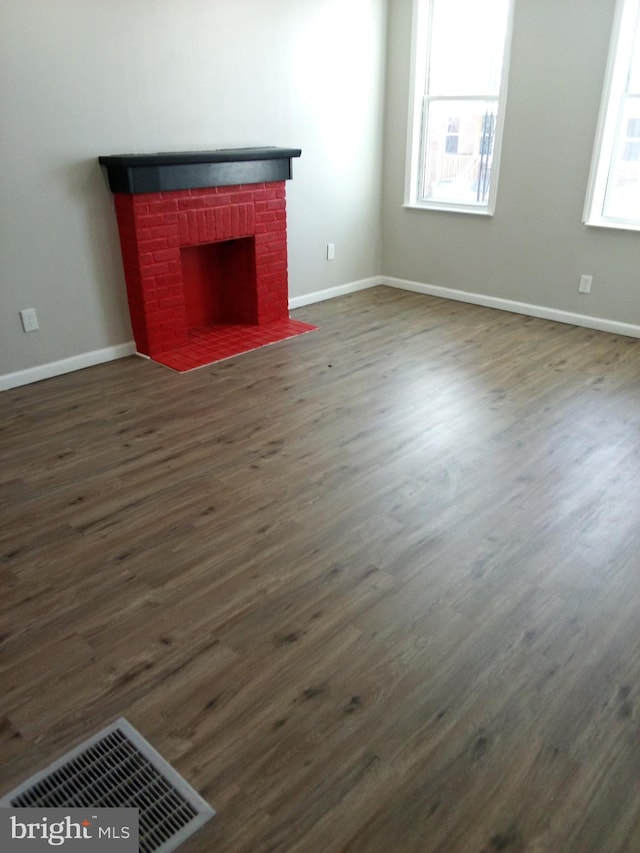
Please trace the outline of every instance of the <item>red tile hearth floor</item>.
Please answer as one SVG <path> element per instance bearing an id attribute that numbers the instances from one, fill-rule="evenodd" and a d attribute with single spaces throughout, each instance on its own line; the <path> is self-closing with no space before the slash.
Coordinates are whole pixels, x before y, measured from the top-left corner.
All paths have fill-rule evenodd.
<path id="1" fill-rule="evenodd" d="M 277 342 L 315 330 L 317 326 L 289 319 L 284 319 L 261 325 L 237 324 L 221 324 L 206 328 L 189 330 L 189 342 L 173 350 L 152 356 L 152 360 L 169 367 L 178 372 L 184 372 L 210 364 Z"/>

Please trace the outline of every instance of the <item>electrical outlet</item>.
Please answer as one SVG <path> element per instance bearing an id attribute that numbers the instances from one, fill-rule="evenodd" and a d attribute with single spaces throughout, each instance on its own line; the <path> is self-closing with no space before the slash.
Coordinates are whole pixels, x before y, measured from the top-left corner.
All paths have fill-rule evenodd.
<path id="1" fill-rule="evenodd" d="M 39 329 L 39 326 L 35 308 L 28 308 L 20 311 L 20 314 L 23 328 L 25 332 L 31 332 Z"/>
<path id="2" fill-rule="evenodd" d="M 335 244 L 333 243 L 328 243 L 327 246 L 327 260 L 331 261 L 335 259 Z"/>
<path id="3" fill-rule="evenodd" d="M 578 288 L 578 292 L 582 293 L 587 294 L 591 292 L 592 280 L 592 276 L 582 274 L 580 280 Z"/>

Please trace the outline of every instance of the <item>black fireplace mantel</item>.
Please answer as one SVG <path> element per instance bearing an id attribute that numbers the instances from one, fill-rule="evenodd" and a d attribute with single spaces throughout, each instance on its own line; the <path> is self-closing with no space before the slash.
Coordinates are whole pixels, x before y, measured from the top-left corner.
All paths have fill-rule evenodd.
<path id="1" fill-rule="evenodd" d="M 106 168 L 110 187 L 113 193 L 133 194 L 280 181 L 292 178 L 291 160 L 301 156 L 301 149 L 274 147 L 258 147 L 206 151 L 100 156 L 99 163 Z"/>

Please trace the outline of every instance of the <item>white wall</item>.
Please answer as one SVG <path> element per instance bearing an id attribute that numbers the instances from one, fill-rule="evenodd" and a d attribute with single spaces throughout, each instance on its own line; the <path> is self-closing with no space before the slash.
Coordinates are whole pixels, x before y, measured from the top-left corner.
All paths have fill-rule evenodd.
<path id="1" fill-rule="evenodd" d="M 390 277 L 529 303 L 629 324 L 640 325 L 640 234 L 584 227 L 581 220 L 614 9 L 614 0 L 516 0 L 508 98 L 497 208 L 494 218 L 403 209 L 412 0 L 389 0 L 389 21 L 383 205 L 383 272 Z M 587 296 L 577 293 L 580 273 L 593 274 L 593 292 Z"/>
<path id="2" fill-rule="evenodd" d="M 302 158 L 294 161 L 294 180 L 288 183 L 290 295 L 299 296 L 380 273 L 380 189 L 386 0 L 92 0 L 2 0 L 0 7 L 0 376 L 128 342 L 131 337 L 112 197 L 95 158 L 106 154 L 264 145 L 302 147 Z M 25 307 L 37 308 L 41 331 L 23 334 L 17 312 Z M 336 261 L 328 263 L 325 257 L 326 242 L 336 243 Z"/>

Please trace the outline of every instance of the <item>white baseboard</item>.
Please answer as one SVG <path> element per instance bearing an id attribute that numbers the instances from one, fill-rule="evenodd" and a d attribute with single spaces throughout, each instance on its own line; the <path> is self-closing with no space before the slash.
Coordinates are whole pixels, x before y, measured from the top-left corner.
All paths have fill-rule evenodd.
<path id="1" fill-rule="evenodd" d="M 483 306 L 520 314 L 632 337 L 640 339 L 640 325 L 627 323 L 570 312 L 538 305 L 438 286 L 425 284 L 392 277 L 382 276 L 379 283 L 395 288 Z"/>
<path id="2" fill-rule="evenodd" d="M 373 287 L 383 283 L 381 277 L 373 277 L 356 281 L 308 294 L 289 298 L 289 308 L 294 309 L 318 302 L 327 300 Z"/>
<path id="3" fill-rule="evenodd" d="M 368 278 L 289 299 L 289 307 L 293 309 L 381 285 L 409 291 L 554 321 L 632 337 L 640 339 L 640 325 L 627 323 L 570 312 L 538 305 L 386 276 Z M 135 344 L 131 342 L 90 352 L 0 376 L 0 391 L 32 383 L 66 373 L 136 354 Z"/>
<path id="4" fill-rule="evenodd" d="M 0 391 L 28 384 L 70 372 L 128 356 L 136 353 L 136 348 L 134 342 L 128 343 L 84 353 L 64 359 L 40 365 L 0 376 Z"/>
<path id="5" fill-rule="evenodd" d="M 513 300 L 439 286 L 426 284 L 387 276 L 369 278 L 290 299 L 288 306 L 292 309 L 381 285 L 409 291 L 525 315 L 636 338 L 640 338 L 640 325 L 611 320 Z"/>

